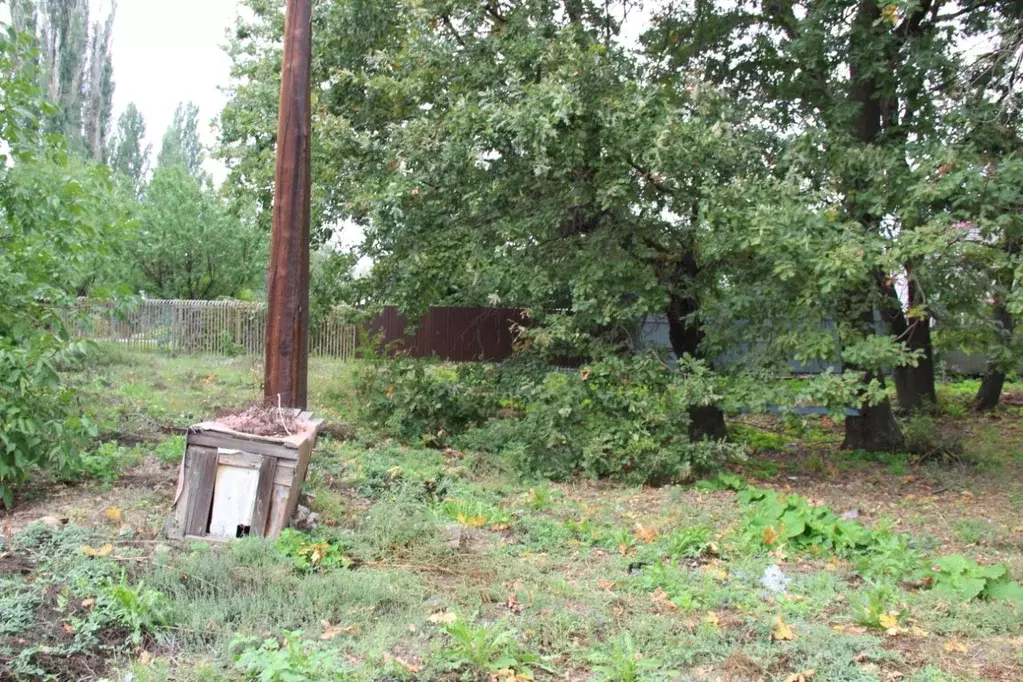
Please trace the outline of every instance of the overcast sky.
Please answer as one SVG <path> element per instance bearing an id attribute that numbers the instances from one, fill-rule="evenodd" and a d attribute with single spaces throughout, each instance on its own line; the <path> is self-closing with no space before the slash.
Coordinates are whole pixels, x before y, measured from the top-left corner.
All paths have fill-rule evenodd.
<path id="1" fill-rule="evenodd" d="M 219 89 L 229 83 L 230 60 L 221 47 L 226 43 L 227 29 L 233 26 L 237 13 L 237 0 L 119 0 L 114 26 L 113 55 L 115 87 L 113 125 L 128 103 L 133 101 L 146 119 L 148 141 L 153 144 L 154 164 L 163 133 L 170 124 L 178 102 L 191 100 L 199 106 L 204 144 L 210 146 L 216 141 L 209 122 L 220 113 L 226 99 Z M 207 169 L 219 183 L 226 173 L 221 164 L 207 160 Z M 104 3 L 108 9 L 110 0 L 92 0 L 96 10 Z"/>

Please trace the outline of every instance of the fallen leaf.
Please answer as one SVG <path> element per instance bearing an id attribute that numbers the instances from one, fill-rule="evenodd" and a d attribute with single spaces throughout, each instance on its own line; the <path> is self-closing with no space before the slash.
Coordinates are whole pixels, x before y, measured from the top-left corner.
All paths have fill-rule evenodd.
<path id="1" fill-rule="evenodd" d="M 67 623 L 63 623 L 63 630 L 67 633 L 74 633 L 74 628 L 71 624 Z"/>
<path id="2" fill-rule="evenodd" d="M 454 624 L 457 620 L 457 615 L 449 611 L 444 611 L 433 614 L 427 617 L 427 621 L 437 624 Z"/>
<path id="3" fill-rule="evenodd" d="M 90 608 L 94 605 L 96 600 L 93 598 L 88 598 L 90 599 L 86 599 L 81 602 L 81 607 L 86 608 Z"/>
<path id="4" fill-rule="evenodd" d="M 763 535 L 763 543 L 768 546 L 774 545 L 777 542 L 779 535 L 778 531 L 772 526 L 768 526 L 764 528 Z"/>
<path id="5" fill-rule="evenodd" d="M 139 662 L 143 665 L 148 665 L 152 658 L 151 654 L 147 650 L 143 650 L 139 658 Z"/>
<path id="6" fill-rule="evenodd" d="M 944 651 L 951 653 L 967 653 L 969 648 L 967 644 L 953 639 L 945 642 L 943 645 Z"/>
<path id="7" fill-rule="evenodd" d="M 397 664 L 402 667 L 407 671 L 413 674 L 418 674 L 421 670 L 421 666 L 409 662 L 399 657 L 384 653 L 384 658 L 385 662 L 389 661 Z"/>
<path id="8" fill-rule="evenodd" d="M 771 637 L 773 641 L 788 641 L 796 639 L 796 635 L 791 626 L 785 623 L 781 614 L 779 614 L 776 618 L 773 625 Z"/>
<path id="9" fill-rule="evenodd" d="M 457 521 L 463 525 L 474 528 L 483 528 L 487 523 L 489 517 L 483 516 L 468 516 L 464 514 L 459 514 L 456 518 Z"/>
<path id="10" fill-rule="evenodd" d="M 598 587 L 603 590 L 612 590 L 615 586 L 616 582 L 604 579 L 598 579 Z"/>
<path id="11" fill-rule="evenodd" d="M 868 631 L 866 627 L 851 625 L 839 625 L 831 626 L 833 631 L 851 634 L 864 634 Z"/>
<path id="12" fill-rule="evenodd" d="M 717 614 L 712 611 L 708 611 L 705 621 L 707 624 L 716 629 L 720 627 L 720 620 Z"/>
<path id="13" fill-rule="evenodd" d="M 105 557 L 111 554 L 113 550 L 113 545 L 108 543 L 97 549 L 87 545 L 81 547 L 82 554 L 92 557 Z"/>
<path id="14" fill-rule="evenodd" d="M 879 625 L 886 630 L 890 630 L 899 626 L 899 617 L 900 613 L 897 611 L 893 611 L 880 615 L 878 618 Z"/>
<path id="15" fill-rule="evenodd" d="M 341 634 L 351 634 L 356 632 L 357 628 L 354 626 L 349 626 L 331 625 L 329 621 L 325 620 L 321 620 L 321 624 L 324 629 L 320 639 L 324 641 L 329 641 Z"/>
<path id="16" fill-rule="evenodd" d="M 801 671 L 784 678 L 783 682 L 808 682 L 815 674 L 815 669 L 809 669 L 807 670 Z"/>
<path id="17" fill-rule="evenodd" d="M 121 510 L 117 506 L 113 506 L 105 509 L 103 513 L 108 518 L 116 523 L 121 524 L 123 523 L 123 515 Z"/>
<path id="18" fill-rule="evenodd" d="M 506 605 L 508 609 L 515 613 L 521 613 L 524 609 L 524 605 L 519 601 L 515 595 L 510 595 L 506 601 Z"/>
<path id="19" fill-rule="evenodd" d="M 651 598 L 652 603 L 657 606 L 669 610 L 677 610 L 678 606 L 673 602 L 663 588 L 657 588 L 652 595 Z"/>
<path id="20" fill-rule="evenodd" d="M 656 529 L 652 527 L 646 527 L 640 524 L 636 524 L 634 531 L 635 537 L 640 541 L 648 544 L 652 543 L 656 539 L 658 534 Z"/>

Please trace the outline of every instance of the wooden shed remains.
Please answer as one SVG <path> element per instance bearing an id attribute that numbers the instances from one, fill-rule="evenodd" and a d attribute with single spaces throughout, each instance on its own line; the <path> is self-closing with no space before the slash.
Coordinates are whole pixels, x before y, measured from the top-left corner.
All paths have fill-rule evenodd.
<path id="1" fill-rule="evenodd" d="M 236 430 L 218 421 L 203 422 L 188 428 L 185 453 L 180 472 L 174 510 L 168 524 L 167 536 L 178 539 L 227 540 L 248 536 L 275 538 L 288 524 L 296 510 L 321 420 L 314 420 L 310 413 L 286 409 L 282 413 L 293 419 L 299 430 L 284 436 L 263 436 Z"/>

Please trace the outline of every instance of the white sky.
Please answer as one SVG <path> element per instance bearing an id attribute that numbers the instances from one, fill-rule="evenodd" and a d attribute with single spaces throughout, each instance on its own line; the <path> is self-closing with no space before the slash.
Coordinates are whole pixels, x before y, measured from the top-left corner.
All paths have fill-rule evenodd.
<path id="1" fill-rule="evenodd" d="M 219 89 L 229 83 L 230 60 L 222 48 L 227 41 L 227 32 L 237 17 L 237 0 L 119 0 L 114 24 L 113 61 L 115 84 L 113 126 L 128 103 L 134 102 L 145 118 L 148 141 L 153 144 L 153 164 L 158 153 L 163 133 L 172 121 L 175 108 L 180 101 L 192 101 L 200 107 L 202 141 L 209 148 L 216 140 L 209 124 L 220 112 L 227 99 Z M 227 172 L 221 163 L 207 159 L 206 168 L 219 184 Z M 109 5 L 110 0 L 92 0 L 95 9 Z"/>

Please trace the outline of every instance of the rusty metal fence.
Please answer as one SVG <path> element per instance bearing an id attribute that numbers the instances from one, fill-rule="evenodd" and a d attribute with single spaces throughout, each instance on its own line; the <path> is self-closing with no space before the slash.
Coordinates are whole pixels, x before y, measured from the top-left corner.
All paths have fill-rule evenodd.
<path id="1" fill-rule="evenodd" d="M 82 299 L 78 302 L 76 310 L 65 317 L 79 337 L 120 344 L 127 348 L 185 354 L 264 355 L 265 349 L 266 303 L 260 302 L 178 300 L 145 299 L 127 310 L 115 310 L 112 306 Z M 324 317 L 310 332 L 310 355 L 347 359 L 354 357 L 359 327 L 347 323 L 336 314 Z"/>

